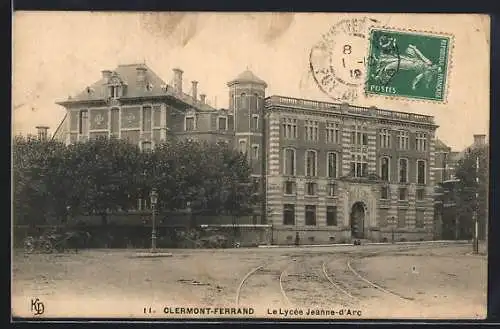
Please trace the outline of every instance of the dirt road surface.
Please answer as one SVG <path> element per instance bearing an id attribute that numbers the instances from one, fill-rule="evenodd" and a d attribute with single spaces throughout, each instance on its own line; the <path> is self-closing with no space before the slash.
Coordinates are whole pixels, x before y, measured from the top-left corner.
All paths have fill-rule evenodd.
<path id="1" fill-rule="evenodd" d="M 132 258 L 139 250 L 85 250 L 78 253 L 50 254 L 24 254 L 21 250 L 13 253 L 12 314 L 27 317 L 49 317 L 202 318 L 211 317 L 224 318 L 245 317 L 272 318 L 354 319 L 406 318 L 417 319 L 465 319 L 484 318 L 486 314 L 487 261 L 485 256 L 470 254 L 470 245 L 417 246 L 399 245 L 345 246 L 306 248 L 265 248 L 214 250 L 168 250 L 174 256 L 166 258 Z M 44 313 L 36 316 L 31 303 L 36 299 L 44 305 Z M 234 314 L 230 307 L 242 307 L 253 314 Z M 197 309 L 188 314 L 185 307 L 201 307 L 210 310 L 203 313 Z"/>

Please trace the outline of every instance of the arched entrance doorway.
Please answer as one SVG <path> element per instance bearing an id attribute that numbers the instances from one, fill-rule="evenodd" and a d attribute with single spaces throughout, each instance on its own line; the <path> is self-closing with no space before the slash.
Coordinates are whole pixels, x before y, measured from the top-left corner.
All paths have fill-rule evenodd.
<path id="1" fill-rule="evenodd" d="M 365 212 L 365 208 L 363 203 L 361 202 L 356 202 L 352 207 L 350 218 L 351 234 L 353 238 L 361 239 L 364 238 L 364 228 Z"/>

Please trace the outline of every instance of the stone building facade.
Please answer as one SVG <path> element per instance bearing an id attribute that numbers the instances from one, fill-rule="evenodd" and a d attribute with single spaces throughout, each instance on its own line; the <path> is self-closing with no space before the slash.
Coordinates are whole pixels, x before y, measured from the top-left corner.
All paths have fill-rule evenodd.
<path id="1" fill-rule="evenodd" d="M 67 108 L 67 115 L 54 135 L 68 143 L 83 141 L 100 136 L 114 136 L 127 139 L 145 149 L 152 148 L 171 134 L 177 137 L 228 143 L 247 155 L 256 182 L 260 183 L 264 201 L 254 212 L 262 224 L 271 224 L 273 228 L 272 242 L 276 244 L 293 244 L 297 234 L 303 243 L 324 243 L 348 241 L 354 238 L 378 241 L 389 239 L 394 232 L 396 239 L 416 240 L 433 238 L 433 199 L 435 156 L 435 125 L 433 117 L 352 105 L 322 102 L 288 97 L 266 95 L 267 83 L 248 70 L 227 83 L 229 103 L 228 109 L 217 109 L 207 104 L 205 94 L 198 95 L 198 82 L 192 81 L 190 95 L 183 92 L 182 70 L 174 69 L 173 85 L 168 85 L 145 64 L 119 65 L 114 71 L 103 70 L 101 79 L 76 96 L 57 103 Z"/>

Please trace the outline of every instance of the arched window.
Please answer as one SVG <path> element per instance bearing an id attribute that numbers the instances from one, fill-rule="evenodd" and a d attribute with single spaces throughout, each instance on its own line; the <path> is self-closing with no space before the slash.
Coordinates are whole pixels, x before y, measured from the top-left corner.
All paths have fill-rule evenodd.
<path id="1" fill-rule="evenodd" d="M 382 180 L 385 181 L 390 181 L 390 158 L 385 156 L 381 158 L 380 167 L 380 175 Z"/>
<path id="2" fill-rule="evenodd" d="M 332 178 L 337 178 L 338 176 L 338 157 L 336 152 L 328 152 L 327 157 L 327 177 Z"/>
<path id="3" fill-rule="evenodd" d="M 417 184 L 422 184 L 422 185 L 426 183 L 426 161 L 424 160 L 417 160 Z"/>
<path id="4" fill-rule="evenodd" d="M 291 148 L 285 148 L 283 151 L 283 169 L 284 175 L 293 176 L 297 175 L 296 174 L 296 153 L 295 149 Z"/>
<path id="5" fill-rule="evenodd" d="M 404 158 L 400 158 L 402 159 L 399 159 L 399 183 L 408 183 L 408 160 Z"/>
<path id="6" fill-rule="evenodd" d="M 317 152 L 313 150 L 307 150 L 306 153 L 305 160 L 306 176 L 310 176 L 312 177 L 317 175 Z"/>
<path id="7" fill-rule="evenodd" d="M 244 93 L 242 93 L 240 99 L 240 109 L 247 109 L 248 107 L 248 103 L 249 101 L 247 95 Z"/>

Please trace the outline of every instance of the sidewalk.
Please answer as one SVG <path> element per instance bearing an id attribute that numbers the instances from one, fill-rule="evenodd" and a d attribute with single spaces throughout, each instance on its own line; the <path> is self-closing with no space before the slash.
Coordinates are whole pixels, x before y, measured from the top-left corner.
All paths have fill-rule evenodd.
<path id="1" fill-rule="evenodd" d="M 468 244 L 472 241 L 464 240 L 433 240 L 431 241 L 417 241 L 397 242 L 393 243 L 389 242 L 373 242 L 361 244 L 361 246 L 368 245 L 423 245 L 446 244 Z M 306 244 L 297 246 L 295 245 L 259 245 L 258 248 L 290 248 L 319 247 L 333 247 L 350 246 L 354 246 L 353 242 L 348 244 L 346 243 L 338 244 Z"/>

